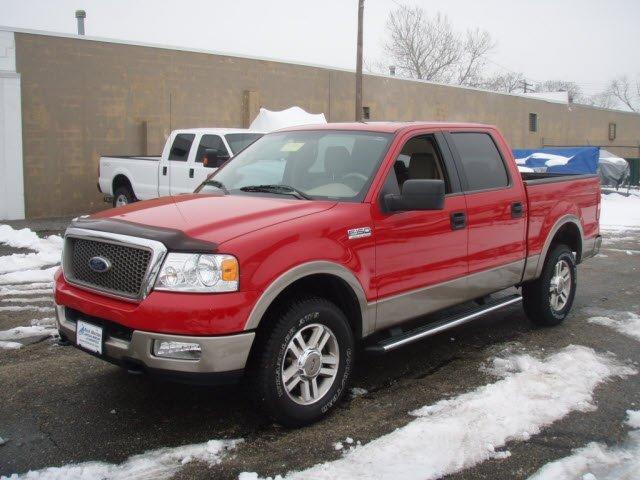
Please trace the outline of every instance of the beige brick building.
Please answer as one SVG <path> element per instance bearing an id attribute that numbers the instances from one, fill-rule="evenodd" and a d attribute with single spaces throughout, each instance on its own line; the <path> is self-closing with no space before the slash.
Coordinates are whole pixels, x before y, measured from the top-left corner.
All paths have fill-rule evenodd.
<path id="1" fill-rule="evenodd" d="M 354 73 L 350 71 L 214 53 L 66 35 L 8 29 L 0 30 L 0 79 L 4 96 L 0 98 L 0 136 L 4 138 L 4 150 L 0 152 L 0 188 L 6 192 L 0 218 L 33 218 L 84 213 L 106 208 L 96 187 L 99 155 L 120 155 L 158 154 L 171 129 L 195 127 L 246 127 L 261 106 L 275 110 L 297 105 L 313 113 L 323 112 L 330 122 L 353 120 L 354 100 Z M 640 157 L 640 115 L 477 90 L 368 74 L 364 79 L 364 105 L 370 108 L 371 120 L 446 120 L 491 123 L 500 127 L 514 148 L 550 145 L 598 145 L 624 157 Z M 530 114 L 537 115 L 538 131 L 529 131 Z M 615 124 L 616 137 L 610 141 L 610 124 Z"/>

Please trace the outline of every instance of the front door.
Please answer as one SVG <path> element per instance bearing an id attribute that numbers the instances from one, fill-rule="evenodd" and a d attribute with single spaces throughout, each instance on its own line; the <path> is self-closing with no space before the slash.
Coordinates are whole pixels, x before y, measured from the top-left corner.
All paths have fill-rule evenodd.
<path id="1" fill-rule="evenodd" d="M 376 329 L 386 328 L 403 321 L 459 302 L 464 293 L 464 285 L 467 272 L 467 232 L 465 220 L 466 206 L 451 154 L 441 134 L 426 134 L 412 137 L 406 141 L 389 169 L 381 194 L 400 193 L 404 182 L 409 179 L 441 179 L 445 181 L 447 193 L 443 210 L 425 211 L 385 212 L 379 200 L 373 207 L 374 229 L 376 244 L 376 282 L 378 297 Z"/>

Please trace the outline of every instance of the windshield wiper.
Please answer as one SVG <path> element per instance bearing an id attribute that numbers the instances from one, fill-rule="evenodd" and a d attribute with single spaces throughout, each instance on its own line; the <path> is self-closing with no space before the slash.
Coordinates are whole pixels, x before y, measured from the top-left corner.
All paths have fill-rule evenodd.
<path id="1" fill-rule="evenodd" d="M 223 191 L 225 195 L 229 194 L 229 192 L 226 188 L 222 182 L 215 180 L 207 180 L 203 183 L 206 185 L 210 185 L 214 187 L 218 188 Z"/>
<path id="2" fill-rule="evenodd" d="M 241 191 L 250 192 L 261 192 L 279 194 L 284 194 L 296 196 L 297 198 L 309 200 L 313 198 L 301 191 L 293 187 L 287 185 L 273 184 L 269 184 L 265 185 L 257 185 L 247 186 L 240 188 Z"/>

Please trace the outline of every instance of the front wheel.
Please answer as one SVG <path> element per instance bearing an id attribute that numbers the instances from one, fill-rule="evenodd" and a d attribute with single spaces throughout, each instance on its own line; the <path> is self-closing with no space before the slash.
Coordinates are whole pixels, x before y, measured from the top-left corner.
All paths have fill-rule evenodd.
<path id="1" fill-rule="evenodd" d="M 345 392 L 352 371 L 354 344 L 353 335 L 344 313 L 334 304 L 323 298 L 312 297 L 293 302 L 284 308 L 266 335 L 260 340 L 259 351 L 255 359 L 253 382 L 254 393 L 259 404 L 268 415 L 283 425 L 293 427 L 312 423 L 327 414 L 337 403 Z"/>
<path id="2" fill-rule="evenodd" d="M 526 314 L 533 323 L 543 326 L 553 326 L 562 322 L 568 315 L 571 309 L 575 295 L 577 283 L 577 270 L 574 255 L 569 247 L 561 244 L 556 246 L 548 255 L 540 277 L 533 281 L 523 284 L 523 304 Z"/>

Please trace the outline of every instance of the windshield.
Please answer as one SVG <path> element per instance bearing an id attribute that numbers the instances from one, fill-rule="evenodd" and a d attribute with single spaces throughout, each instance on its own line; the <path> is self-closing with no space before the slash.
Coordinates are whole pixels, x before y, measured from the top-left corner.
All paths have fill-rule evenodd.
<path id="1" fill-rule="evenodd" d="M 259 138 L 263 136 L 263 134 L 257 133 L 236 133 L 224 135 L 233 155 L 235 155 L 244 149 L 252 143 Z"/>
<path id="2" fill-rule="evenodd" d="M 361 201 L 391 141 L 392 134 L 365 132 L 320 130 L 273 133 L 262 137 L 213 174 L 198 188 L 199 192 L 221 191 L 228 193 L 283 195 L 292 195 L 302 199 L 328 199 L 350 201 Z"/>

